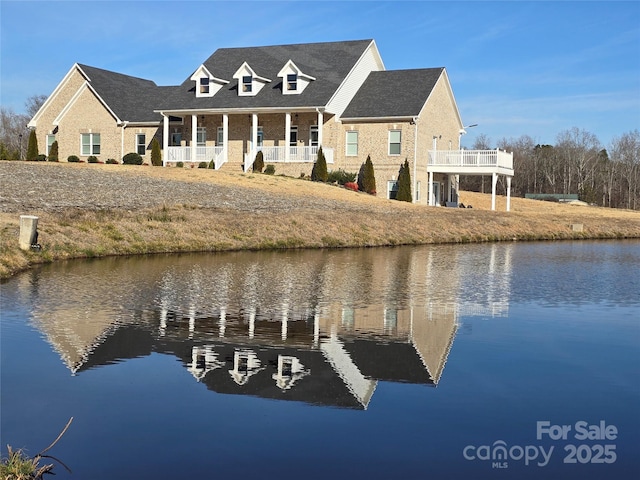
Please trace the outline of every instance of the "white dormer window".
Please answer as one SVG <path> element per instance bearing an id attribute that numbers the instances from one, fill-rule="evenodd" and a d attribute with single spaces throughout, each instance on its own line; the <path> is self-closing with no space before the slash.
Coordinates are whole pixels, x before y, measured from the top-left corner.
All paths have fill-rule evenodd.
<path id="1" fill-rule="evenodd" d="M 286 95 L 293 95 L 302 93 L 304 90 L 315 78 L 302 72 L 295 64 L 292 60 L 289 60 L 277 75 L 282 81 L 282 93 Z"/>
<path id="2" fill-rule="evenodd" d="M 253 77 L 251 76 L 243 76 L 242 79 L 242 92 L 247 93 L 251 93 L 252 91 L 253 81 Z"/>
<path id="3" fill-rule="evenodd" d="M 195 82 L 195 89 L 196 97 L 212 97 L 226 84 L 230 82 L 216 77 L 202 64 L 191 77 L 190 79 Z"/>
<path id="4" fill-rule="evenodd" d="M 233 76 L 233 78 L 237 80 L 238 84 L 238 96 L 256 96 L 265 84 L 271 82 L 271 80 L 260 76 L 245 62 L 244 62 L 241 67 L 237 70 Z"/>
<path id="5" fill-rule="evenodd" d="M 296 91 L 297 89 L 297 81 L 298 77 L 295 73 L 293 74 L 288 74 L 287 77 L 287 90 L 292 91 Z"/>

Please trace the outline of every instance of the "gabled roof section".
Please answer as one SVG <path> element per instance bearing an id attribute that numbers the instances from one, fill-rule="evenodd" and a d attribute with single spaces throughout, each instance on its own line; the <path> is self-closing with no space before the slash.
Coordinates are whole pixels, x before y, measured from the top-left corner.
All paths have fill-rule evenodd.
<path id="1" fill-rule="evenodd" d="M 156 105 L 156 109 L 169 111 L 209 109 L 322 107 L 326 105 L 352 69 L 373 41 L 367 40 L 298 44 L 259 47 L 225 48 L 216 50 L 203 64 L 210 72 L 214 72 L 220 78 L 232 78 L 241 66 L 246 63 L 263 78 L 272 79 L 254 96 L 239 96 L 237 79 L 226 85 L 211 98 L 195 98 L 191 75 L 177 88 L 175 94 Z M 315 78 L 300 95 L 282 95 L 283 84 L 277 74 L 290 60 L 306 75 Z"/>
<path id="2" fill-rule="evenodd" d="M 437 68 L 383 71 L 372 71 L 362 86 L 342 114 L 342 119 L 403 118 L 417 117 L 422 109 L 439 79 L 445 70 L 442 66 Z"/>
<path id="3" fill-rule="evenodd" d="M 107 108 L 115 114 L 119 120 L 134 123 L 157 122 L 161 120 L 161 116 L 153 111 L 160 100 L 170 87 L 159 87 L 152 81 L 126 75 L 85 65 L 77 64 L 92 88 L 100 98 Z"/>

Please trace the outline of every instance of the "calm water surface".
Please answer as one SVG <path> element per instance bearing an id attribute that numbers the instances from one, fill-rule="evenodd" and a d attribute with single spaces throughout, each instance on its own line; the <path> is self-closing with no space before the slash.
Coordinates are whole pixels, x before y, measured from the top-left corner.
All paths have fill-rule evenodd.
<path id="1" fill-rule="evenodd" d="M 51 453 L 71 467 L 72 475 L 58 465 L 56 478 L 87 479 L 267 478 L 342 479 L 377 478 L 640 478 L 640 241 L 408 247 L 385 249 L 165 256 L 68 262 L 24 272 L 1 285 L 1 444 L 4 455 L 7 443 L 37 453 L 54 439 L 70 417 L 75 417 L 71 427 Z"/>

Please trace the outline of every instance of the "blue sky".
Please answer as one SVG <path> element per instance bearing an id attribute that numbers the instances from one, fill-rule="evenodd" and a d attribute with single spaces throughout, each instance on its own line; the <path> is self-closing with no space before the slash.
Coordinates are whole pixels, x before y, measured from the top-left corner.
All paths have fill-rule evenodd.
<path id="1" fill-rule="evenodd" d="M 153 80 L 161 86 L 182 83 L 216 48 L 374 38 L 387 69 L 446 67 L 464 124 L 479 124 L 463 137 L 463 146 L 470 147 L 478 134 L 486 134 L 493 142 L 529 134 L 537 143 L 555 143 L 557 133 L 575 126 L 595 134 L 605 148 L 615 136 L 640 128 L 640 2 L 614 1 L 536 1 L 454 1 L 438 2 L 416 1 L 225 1 L 0 1 L 0 105 L 23 114 L 25 101 L 30 95 L 50 94 L 75 62 Z"/>

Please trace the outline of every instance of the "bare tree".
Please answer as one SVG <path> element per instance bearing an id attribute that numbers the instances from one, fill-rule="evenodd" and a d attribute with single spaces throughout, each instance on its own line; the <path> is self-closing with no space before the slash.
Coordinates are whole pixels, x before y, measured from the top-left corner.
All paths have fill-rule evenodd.
<path id="1" fill-rule="evenodd" d="M 626 185 L 625 200 L 626 208 L 633 209 L 638 208 L 638 201 L 639 187 L 638 182 L 640 175 L 640 131 L 636 129 L 613 139 L 611 146 L 611 157 L 617 164 L 620 170 L 619 186 Z"/>
<path id="2" fill-rule="evenodd" d="M 573 177 L 575 178 L 578 193 L 583 197 L 587 195 L 587 191 L 585 187 L 589 175 L 593 170 L 591 164 L 597 160 L 600 149 L 600 143 L 595 135 L 589 132 L 574 127 L 558 134 L 556 148 L 558 149 L 565 166 L 565 193 L 570 193 Z"/>

